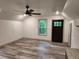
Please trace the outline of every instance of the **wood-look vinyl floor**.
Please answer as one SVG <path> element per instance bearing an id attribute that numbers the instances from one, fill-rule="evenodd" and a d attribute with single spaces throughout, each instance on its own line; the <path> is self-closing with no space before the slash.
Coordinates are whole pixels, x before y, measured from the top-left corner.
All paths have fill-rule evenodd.
<path id="1" fill-rule="evenodd" d="M 27 39 L 21 39 L 11 43 L 3 46 L 1 47 L 0 48 L 0 59 L 65 59 L 65 49 L 68 47 L 64 44 L 59 44 L 61 43 L 57 44 L 59 43 L 54 43 L 42 40 L 38 40 L 26 38 Z"/>

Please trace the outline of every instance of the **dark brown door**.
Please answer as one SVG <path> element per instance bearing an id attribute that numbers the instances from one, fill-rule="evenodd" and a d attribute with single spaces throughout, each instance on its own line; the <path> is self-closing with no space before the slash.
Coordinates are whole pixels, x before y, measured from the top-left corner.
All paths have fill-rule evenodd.
<path id="1" fill-rule="evenodd" d="M 53 20 L 52 23 L 52 42 L 58 42 L 62 43 L 63 41 L 63 27 L 64 21 L 62 20 Z"/>

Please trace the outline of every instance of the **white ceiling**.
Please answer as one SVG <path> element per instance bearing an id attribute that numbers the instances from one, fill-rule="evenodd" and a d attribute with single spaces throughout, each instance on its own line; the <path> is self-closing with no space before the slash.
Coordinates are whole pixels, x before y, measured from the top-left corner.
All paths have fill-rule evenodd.
<path id="1" fill-rule="evenodd" d="M 74 19 L 77 18 L 79 18 L 78 15 L 79 17 L 79 7 L 78 9 L 79 5 L 79 0 L 28 0 L 30 7 L 34 9 L 36 13 L 37 12 L 41 12 L 43 16 L 49 16 L 56 12 L 56 10 L 59 10 L 61 13 L 63 11 L 65 13 L 70 17 Z M 24 14 L 24 13 L 26 9 L 25 7 L 27 3 L 27 0 L 0 0 L 0 10 L 3 10 L 1 11 L 0 12 L 0 19 L 12 19 L 17 20 L 17 17 L 16 19 L 17 15 L 19 15 Z"/>
<path id="2" fill-rule="evenodd" d="M 70 18 L 74 19 L 74 20 L 79 18 L 79 0 L 67 0 L 67 1 L 63 10 L 63 12 L 67 14 Z"/>

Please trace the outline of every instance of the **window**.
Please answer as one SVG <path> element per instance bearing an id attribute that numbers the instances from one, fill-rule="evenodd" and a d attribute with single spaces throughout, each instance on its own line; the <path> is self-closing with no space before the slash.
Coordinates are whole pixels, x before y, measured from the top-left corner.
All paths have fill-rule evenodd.
<path id="1" fill-rule="evenodd" d="M 61 27 L 62 26 L 62 22 L 60 21 L 55 21 L 54 23 L 54 27 Z"/>
<path id="2" fill-rule="evenodd" d="M 45 19 L 41 19 L 38 21 L 39 29 L 39 35 L 47 35 L 47 26 L 46 23 L 47 25 L 47 20 Z"/>

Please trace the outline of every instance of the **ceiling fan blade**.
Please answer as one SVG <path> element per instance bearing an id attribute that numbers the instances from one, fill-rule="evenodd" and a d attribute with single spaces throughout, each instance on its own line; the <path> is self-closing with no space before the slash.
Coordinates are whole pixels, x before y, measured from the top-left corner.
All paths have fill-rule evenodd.
<path id="1" fill-rule="evenodd" d="M 31 16 L 33 15 L 29 14 L 27 15 Z"/>
<path id="2" fill-rule="evenodd" d="M 30 9 L 29 12 L 34 12 L 34 10 L 32 9 Z"/>
<path id="3" fill-rule="evenodd" d="M 41 15 L 41 13 L 32 13 L 30 14 L 37 15 Z"/>

